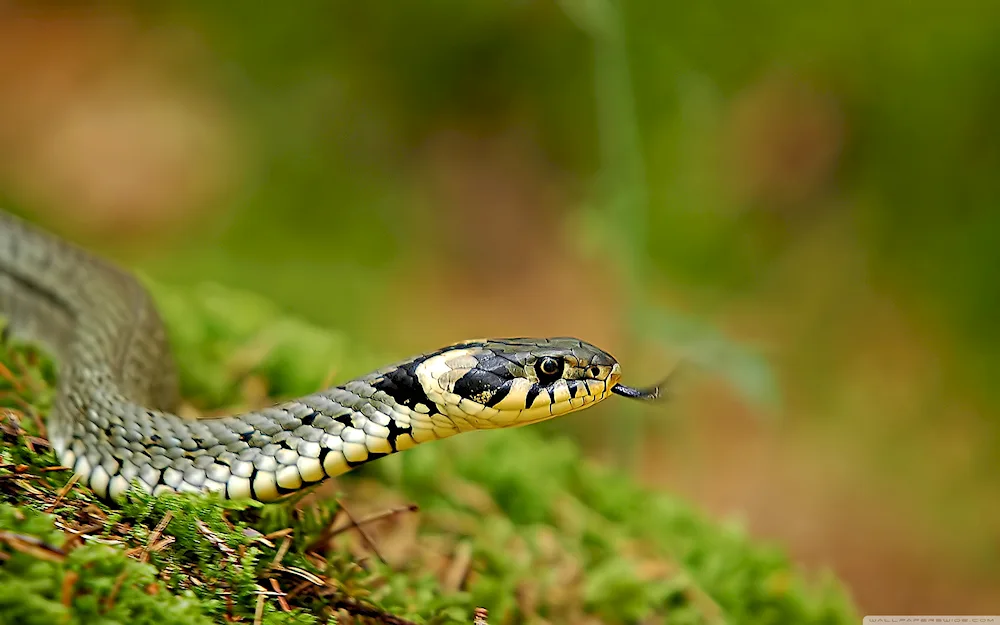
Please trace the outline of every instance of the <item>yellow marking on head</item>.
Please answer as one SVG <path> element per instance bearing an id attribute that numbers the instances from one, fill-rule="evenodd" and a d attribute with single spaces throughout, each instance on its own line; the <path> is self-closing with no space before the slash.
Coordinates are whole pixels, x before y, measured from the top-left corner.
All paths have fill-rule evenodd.
<path id="1" fill-rule="evenodd" d="M 516 421 L 521 417 L 521 410 L 509 410 L 500 412 L 496 415 L 490 418 L 489 422 L 497 427 L 508 427 L 514 425 Z"/>
<path id="2" fill-rule="evenodd" d="M 527 394 L 533 384 L 525 378 L 518 378 L 513 383 L 507 396 L 493 407 L 501 411 L 514 410 L 520 410 L 524 408 Z"/>
<path id="3" fill-rule="evenodd" d="M 518 426 L 548 419 L 588 407 L 608 397 L 610 389 L 620 378 L 620 367 L 607 355 L 596 350 L 604 360 L 579 357 L 575 350 L 579 346 L 596 349 L 566 338 L 566 350 L 558 351 L 559 339 L 538 341 L 538 359 L 549 355 L 562 361 L 562 377 L 547 384 L 539 384 L 535 360 L 512 364 L 501 372 L 494 360 L 490 367 L 504 380 L 510 374 L 514 376 L 506 393 L 495 406 L 486 406 L 499 389 L 489 388 L 479 390 L 474 396 L 464 397 L 454 393 L 458 382 L 479 366 L 484 349 L 479 346 L 467 346 L 480 341 L 466 342 L 423 361 L 415 368 L 415 374 L 429 400 L 435 404 L 438 412 L 426 419 L 423 433 L 414 428 L 413 443 L 450 436 L 461 431 Z M 501 353 L 507 345 L 511 354 L 516 353 L 523 341 L 530 350 L 530 340 L 514 339 L 508 341 L 487 341 L 486 352 Z M 533 386 L 537 391 L 533 394 L 530 406 L 525 404 Z M 571 393 L 570 381 L 574 386 Z"/>
<path id="4" fill-rule="evenodd" d="M 529 409 L 544 408 L 548 411 L 548 406 L 552 403 L 552 399 L 546 389 L 542 389 L 533 400 L 531 406 L 526 407 Z"/>
<path id="5" fill-rule="evenodd" d="M 475 416 L 482 412 L 486 407 L 470 399 L 462 398 L 457 406 L 466 414 Z"/>
<path id="6" fill-rule="evenodd" d="M 553 395 L 553 402 L 556 403 L 567 402 L 571 397 L 568 384 L 564 378 L 555 382 L 552 389 Z"/>
<path id="7" fill-rule="evenodd" d="M 443 353 L 444 361 L 452 370 L 468 370 L 478 366 L 478 359 L 472 354 L 471 350 L 458 350 Z"/>
<path id="8" fill-rule="evenodd" d="M 452 366 L 452 362 L 462 363 L 471 362 L 468 368 L 475 366 L 477 362 L 473 355 L 475 350 L 469 349 L 454 349 L 427 359 L 416 367 L 415 372 L 419 382 L 429 397 L 432 391 L 442 394 L 452 392 L 456 380 L 450 380 L 448 376 L 456 367 Z M 434 397 L 430 397 L 433 401 L 437 401 Z"/>

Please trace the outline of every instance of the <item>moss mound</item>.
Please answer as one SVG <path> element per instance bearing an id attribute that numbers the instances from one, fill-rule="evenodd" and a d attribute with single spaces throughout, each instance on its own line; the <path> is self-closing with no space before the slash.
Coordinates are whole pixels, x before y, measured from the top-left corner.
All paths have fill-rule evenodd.
<path id="1" fill-rule="evenodd" d="M 281 623 L 472 623 L 475 608 L 487 608 L 490 623 L 855 624 L 851 603 L 835 579 L 806 582 L 779 549 L 752 543 L 739 527 L 711 522 L 672 497 L 642 490 L 624 476 L 592 467 L 568 441 L 543 439 L 530 429 L 473 434 L 380 460 L 296 500 L 272 505 L 225 502 L 199 496 L 151 498 L 134 492 L 122 506 L 107 506 L 73 483 L 47 446 L 43 417 L 51 402 L 55 368 L 34 346 L 12 343 L 0 347 L 0 400 L 4 445 L 0 455 L 0 622 L 21 623 Z M 186 295 L 155 288 L 173 336 L 190 410 L 261 403 L 269 395 L 299 394 L 381 363 L 336 335 L 284 317 L 271 305 L 254 297 L 207 285 Z"/>

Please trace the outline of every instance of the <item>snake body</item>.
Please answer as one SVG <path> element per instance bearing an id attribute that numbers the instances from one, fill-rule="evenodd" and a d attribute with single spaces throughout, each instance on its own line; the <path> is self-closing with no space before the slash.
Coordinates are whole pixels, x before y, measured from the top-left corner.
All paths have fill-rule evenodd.
<path id="1" fill-rule="evenodd" d="M 177 400 L 176 377 L 164 327 L 147 290 L 130 274 L 15 217 L 0 212 L 0 310 L 14 333 L 42 343 L 54 352 L 60 370 L 56 396 L 48 421 L 49 438 L 61 463 L 73 469 L 79 480 L 103 498 L 118 499 L 134 484 L 152 494 L 178 491 L 215 492 L 227 497 L 271 501 L 385 455 L 466 431 L 519 426 L 541 421 L 593 405 L 621 389 L 619 364 L 608 353 L 575 338 L 478 340 L 461 343 L 413 357 L 329 389 L 262 409 L 225 417 L 188 420 L 170 412 Z"/>

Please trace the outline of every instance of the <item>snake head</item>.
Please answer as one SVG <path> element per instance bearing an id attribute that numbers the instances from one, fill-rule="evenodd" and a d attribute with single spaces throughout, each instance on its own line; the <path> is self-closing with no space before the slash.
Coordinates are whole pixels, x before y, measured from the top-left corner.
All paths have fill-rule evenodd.
<path id="1" fill-rule="evenodd" d="M 415 369 L 416 376 L 428 398 L 435 403 L 440 412 L 449 416 L 459 429 L 486 429 L 527 425 L 585 408 L 608 397 L 620 379 L 620 366 L 610 354 L 590 344 L 574 338 L 515 338 L 464 342 L 442 350 L 423 361 Z"/>

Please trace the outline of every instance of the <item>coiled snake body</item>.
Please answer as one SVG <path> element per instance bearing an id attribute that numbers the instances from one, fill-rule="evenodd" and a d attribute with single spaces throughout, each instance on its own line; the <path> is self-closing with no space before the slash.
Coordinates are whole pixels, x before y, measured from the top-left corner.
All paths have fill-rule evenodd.
<path id="1" fill-rule="evenodd" d="M 217 492 L 228 498 L 275 499 L 382 456 L 465 431 L 521 426 L 589 407 L 615 393 L 633 397 L 653 397 L 657 390 L 643 391 L 619 385 L 620 367 L 612 356 L 589 344 L 572 338 L 479 340 L 461 343 L 405 360 L 334 388 L 240 415 L 192 420 L 169 413 L 177 398 L 175 373 L 163 325 L 146 290 L 127 273 L 10 215 L 0 213 L 0 311 L 16 334 L 42 343 L 54 352 L 60 367 L 57 394 L 48 422 L 49 436 L 61 463 L 74 469 L 80 480 L 103 498 L 119 499 L 133 483 L 153 494 L 175 491 Z"/>

